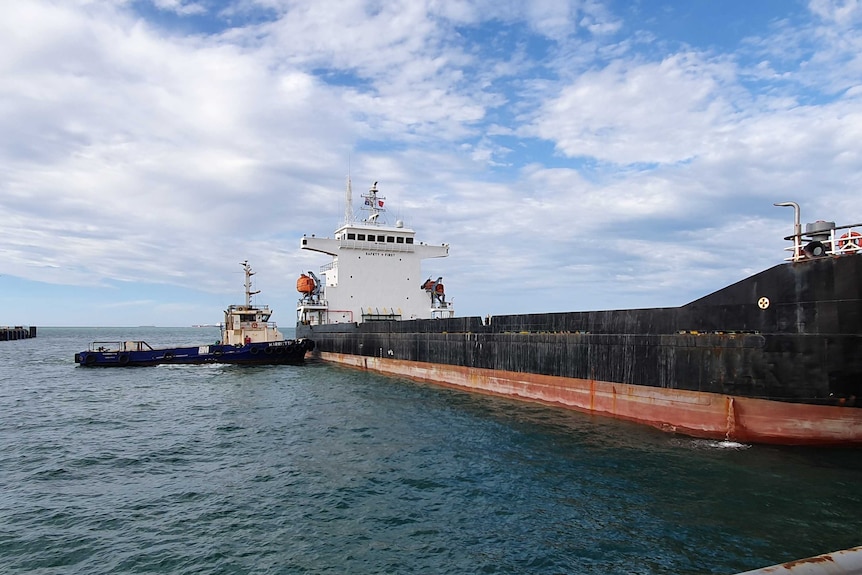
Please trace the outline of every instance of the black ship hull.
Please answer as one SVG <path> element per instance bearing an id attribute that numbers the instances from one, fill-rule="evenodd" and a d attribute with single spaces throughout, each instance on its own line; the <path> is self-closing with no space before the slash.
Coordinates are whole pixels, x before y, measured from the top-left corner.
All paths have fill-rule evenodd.
<path id="1" fill-rule="evenodd" d="M 697 436 L 791 444 L 862 445 L 862 257 L 851 255 L 783 263 L 681 307 L 495 316 L 484 320 L 478 317 L 297 326 L 297 336 L 314 339 L 318 355 L 326 359 L 466 389 L 568 407 L 628 419 Z"/>

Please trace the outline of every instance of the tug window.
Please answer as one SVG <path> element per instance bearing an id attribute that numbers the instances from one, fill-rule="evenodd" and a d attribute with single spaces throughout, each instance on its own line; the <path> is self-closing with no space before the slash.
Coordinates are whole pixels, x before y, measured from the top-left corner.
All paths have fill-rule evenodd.
<path id="1" fill-rule="evenodd" d="M 413 244 L 414 242 L 412 237 L 407 237 L 406 239 L 406 243 L 409 244 Z"/>
<path id="2" fill-rule="evenodd" d="M 396 239 L 396 242 L 400 244 L 404 243 L 404 238 L 400 236 L 399 235 Z"/>
<path id="3" fill-rule="evenodd" d="M 388 243 L 395 243 L 395 238 L 392 236 L 387 236 L 386 241 Z"/>
<path id="4" fill-rule="evenodd" d="M 355 240 L 356 238 L 356 234 L 352 233 L 348 233 L 347 235 L 347 239 L 350 240 Z"/>
<path id="5" fill-rule="evenodd" d="M 365 234 L 358 234 L 357 240 L 363 241 L 367 238 L 365 238 Z"/>

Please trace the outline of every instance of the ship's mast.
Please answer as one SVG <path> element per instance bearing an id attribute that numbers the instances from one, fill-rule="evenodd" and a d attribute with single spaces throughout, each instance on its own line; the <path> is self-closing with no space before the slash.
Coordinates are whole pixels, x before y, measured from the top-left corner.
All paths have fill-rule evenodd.
<path id="1" fill-rule="evenodd" d="M 344 225 L 349 225 L 353 222 L 352 203 L 352 188 L 350 174 L 349 169 L 348 172 L 346 186 L 346 199 L 345 218 Z"/>
<path id="2" fill-rule="evenodd" d="M 251 280 L 251 276 L 255 274 L 252 270 L 250 265 L 246 260 L 239 265 L 242 265 L 245 273 L 245 290 L 246 300 L 245 304 L 247 308 L 251 307 L 251 297 L 257 294 L 261 291 L 251 291 L 252 285 Z"/>
<path id="3" fill-rule="evenodd" d="M 364 202 L 362 209 L 370 212 L 370 214 L 365 220 L 365 222 L 375 224 L 379 223 L 378 219 L 381 213 L 385 212 L 384 203 L 385 197 L 378 196 L 377 184 L 376 180 L 367 193 L 362 195 Z"/>

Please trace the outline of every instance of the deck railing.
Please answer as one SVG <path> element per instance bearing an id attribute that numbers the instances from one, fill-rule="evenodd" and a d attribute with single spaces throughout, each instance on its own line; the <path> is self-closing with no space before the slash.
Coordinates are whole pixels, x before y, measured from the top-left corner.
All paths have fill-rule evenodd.
<path id="1" fill-rule="evenodd" d="M 790 235 L 783 239 L 793 242 L 793 246 L 785 248 L 783 250 L 791 252 L 791 256 L 784 260 L 796 262 L 821 257 L 855 255 L 862 253 L 862 223 L 852 224 L 853 225 L 838 226 L 820 231 L 808 232 Z"/>

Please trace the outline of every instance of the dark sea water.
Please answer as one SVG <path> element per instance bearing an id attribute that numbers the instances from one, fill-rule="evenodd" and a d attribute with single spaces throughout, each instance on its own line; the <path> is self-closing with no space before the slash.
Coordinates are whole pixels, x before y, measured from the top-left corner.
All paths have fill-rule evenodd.
<path id="1" fill-rule="evenodd" d="M 76 368 L 72 356 L 95 339 L 144 339 L 155 346 L 206 343 L 219 338 L 215 329 L 40 328 L 37 339 L 0 343 L 0 574 L 98 574 L 107 573 L 242 574 L 349 573 L 728 574 L 862 544 L 862 452 L 731 445 L 685 438 L 631 424 L 412 383 L 315 362 L 297 367 L 198 366 L 110 369 Z"/>

